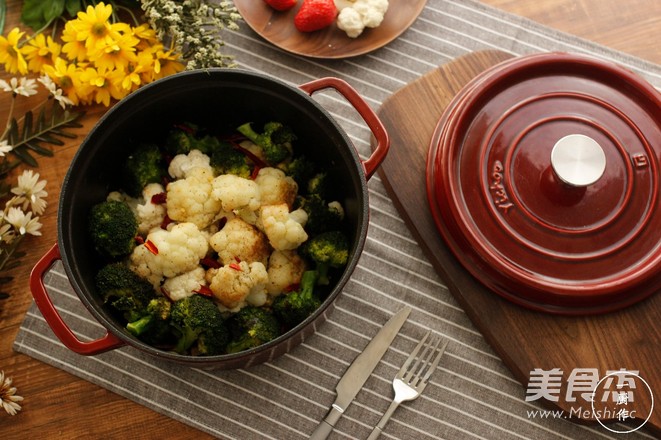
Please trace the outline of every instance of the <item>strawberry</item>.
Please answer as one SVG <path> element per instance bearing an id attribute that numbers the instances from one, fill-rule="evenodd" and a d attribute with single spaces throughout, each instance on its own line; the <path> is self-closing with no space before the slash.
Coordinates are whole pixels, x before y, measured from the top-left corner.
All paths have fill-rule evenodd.
<path id="1" fill-rule="evenodd" d="M 333 0 L 304 0 L 302 5 L 294 18 L 294 23 L 297 29 L 302 32 L 311 32 L 322 29 L 331 25 L 335 21 L 338 11 Z"/>
<path id="2" fill-rule="evenodd" d="M 297 4 L 297 0 L 264 0 L 269 6 L 276 10 L 280 11 L 284 11 L 288 10 L 292 8 Z"/>

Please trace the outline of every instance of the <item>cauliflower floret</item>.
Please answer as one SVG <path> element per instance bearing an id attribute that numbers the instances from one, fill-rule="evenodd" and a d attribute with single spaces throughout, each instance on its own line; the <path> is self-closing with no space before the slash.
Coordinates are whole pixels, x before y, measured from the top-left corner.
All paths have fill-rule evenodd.
<path id="1" fill-rule="evenodd" d="M 219 259 L 224 266 L 236 260 L 250 262 L 258 261 L 266 264 L 269 256 L 270 250 L 268 242 L 263 233 L 241 219 L 237 217 L 228 221 L 222 229 L 210 238 L 210 245 L 218 254 Z"/>
<path id="2" fill-rule="evenodd" d="M 257 262 L 250 263 L 243 261 L 239 263 L 232 263 L 217 269 L 210 269 L 207 273 L 207 279 L 209 282 L 209 286 L 214 296 L 220 303 L 224 307 L 233 312 L 238 310 L 248 304 L 259 306 L 264 305 L 266 300 L 266 290 L 265 286 L 268 281 L 268 275 L 264 264 Z"/>
<path id="3" fill-rule="evenodd" d="M 139 224 L 138 231 L 141 234 L 146 234 L 152 229 L 160 226 L 163 222 L 166 213 L 166 209 L 164 205 L 159 203 L 152 203 L 152 196 L 160 194 L 165 191 L 162 185 L 157 183 L 149 183 L 143 190 L 143 196 L 144 202 L 136 205 L 136 216 Z"/>
<path id="4" fill-rule="evenodd" d="M 156 281 L 160 281 L 164 277 L 171 278 L 186 273 L 198 267 L 200 259 L 206 256 L 209 246 L 205 236 L 194 223 L 181 223 L 173 226 L 171 230 L 155 229 L 150 232 L 144 244 L 136 246 L 130 258 L 130 266 L 135 272 L 151 281 L 157 287 Z"/>
<path id="5" fill-rule="evenodd" d="M 227 214 L 222 212 L 221 202 L 217 198 L 212 197 L 214 177 L 212 171 L 202 168 L 197 167 L 192 169 L 187 178 L 175 181 L 168 184 L 167 189 L 167 214 L 170 219 L 180 222 L 188 222 L 193 223 L 201 229 L 206 228 L 216 220 Z"/>
<path id="6" fill-rule="evenodd" d="M 167 292 L 167 296 L 173 301 L 177 301 L 186 297 L 191 296 L 203 286 L 206 286 L 205 276 L 207 272 L 200 266 L 199 266 L 193 270 L 171 278 L 166 279 L 163 284 L 162 288 Z"/>
<path id="7" fill-rule="evenodd" d="M 276 250 L 290 250 L 298 248 L 301 244 L 307 240 L 308 236 L 304 229 L 305 222 L 307 221 L 307 214 L 301 209 L 295 211 L 290 213 L 287 205 L 283 203 L 276 205 L 266 205 L 261 207 L 258 225 L 266 235 L 272 247 Z"/>
<path id="8" fill-rule="evenodd" d="M 287 289 L 300 283 L 302 275 L 306 268 L 304 260 L 294 250 L 282 251 L 276 250 L 271 255 L 268 262 L 268 273 L 269 281 L 266 287 L 267 291 L 270 295 L 276 296 L 288 290 Z"/>
<path id="9" fill-rule="evenodd" d="M 288 176 L 280 169 L 269 167 L 265 167 L 260 170 L 254 182 L 259 186 L 261 194 L 261 205 L 276 205 L 284 203 L 291 209 L 298 191 L 298 186 L 292 177 Z"/>
<path id="10" fill-rule="evenodd" d="M 340 11 L 337 17 L 336 23 L 338 28 L 346 33 L 349 38 L 356 38 L 361 35 L 365 28 L 365 25 L 359 12 L 352 7 L 346 7 Z"/>
<path id="11" fill-rule="evenodd" d="M 359 36 L 365 28 L 375 28 L 381 25 L 389 5 L 388 0 L 356 0 L 350 5 L 344 5 L 337 17 L 336 24 L 342 30 L 351 38 L 355 38 Z"/>
<path id="12" fill-rule="evenodd" d="M 231 211 L 237 213 L 257 211 L 261 204 L 261 193 L 260 188 L 255 181 L 230 174 L 217 176 L 213 181 L 213 197 L 221 203 L 222 210 L 229 212 Z"/>
<path id="13" fill-rule="evenodd" d="M 192 150 L 187 154 L 181 154 L 177 155 L 172 159 L 168 168 L 168 172 L 170 176 L 176 179 L 183 179 L 188 177 L 194 168 L 202 168 L 207 170 L 213 172 L 210 162 L 210 157 L 198 150 Z"/>

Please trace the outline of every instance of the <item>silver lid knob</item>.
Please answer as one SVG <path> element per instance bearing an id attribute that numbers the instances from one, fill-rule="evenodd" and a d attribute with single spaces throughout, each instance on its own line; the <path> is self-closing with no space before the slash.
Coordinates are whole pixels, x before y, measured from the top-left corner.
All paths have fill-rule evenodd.
<path id="1" fill-rule="evenodd" d="M 577 187 L 584 187 L 592 184 L 599 180 L 605 171 L 606 165 L 606 156 L 601 146 L 593 139 L 587 136 L 580 134 L 573 134 L 564 137 L 557 141 L 551 153 L 551 164 L 555 173 L 560 180 L 569 185 Z"/>

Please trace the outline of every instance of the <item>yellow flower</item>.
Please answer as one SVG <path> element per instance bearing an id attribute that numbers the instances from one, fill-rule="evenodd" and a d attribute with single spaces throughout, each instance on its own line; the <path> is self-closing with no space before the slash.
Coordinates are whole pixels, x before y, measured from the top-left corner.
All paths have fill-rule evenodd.
<path id="1" fill-rule="evenodd" d="M 92 90 L 88 85 L 84 84 L 80 79 L 82 69 L 74 64 L 70 64 L 62 58 L 58 57 L 52 66 L 48 65 L 44 66 L 45 73 L 53 80 L 66 96 L 69 99 L 76 105 L 87 100 Z"/>
<path id="2" fill-rule="evenodd" d="M 85 12 L 81 11 L 77 13 L 77 19 L 72 21 L 72 26 L 75 31 L 75 36 L 76 40 L 85 42 L 85 47 L 90 51 L 94 51 L 112 43 L 117 37 L 117 32 L 112 26 L 110 20 L 112 13 L 112 6 L 102 2 L 94 6 L 88 6 Z"/>
<path id="3" fill-rule="evenodd" d="M 154 79 L 162 78 L 184 70 L 184 64 L 179 61 L 179 55 L 172 51 L 165 51 L 161 49 L 154 52 L 155 61 L 154 74 Z"/>
<path id="4" fill-rule="evenodd" d="M 127 73 L 122 83 L 124 89 L 132 91 L 136 89 L 144 83 L 152 82 L 153 78 L 154 59 L 149 51 L 141 51 L 136 56 L 136 62 L 130 65 Z"/>
<path id="5" fill-rule="evenodd" d="M 88 67 L 81 73 L 80 78 L 83 83 L 89 85 L 92 89 L 92 94 L 90 98 L 90 102 L 94 102 L 98 104 L 102 104 L 109 107 L 111 98 L 119 100 L 126 96 L 130 92 L 122 87 L 123 80 L 126 73 L 120 69 L 111 70 Z"/>
<path id="6" fill-rule="evenodd" d="M 87 50 L 85 47 L 85 41 L 79 41 L 77 38 L 78 33 L 74 27 L 74 20 L 68 20 L 65 24 L 61 37 L 63 43 L 62 51 L 67 57 L 69 61 L 85 61 L 87 58 Z"/>
<path id="7" fill-rule="evenodd" d="M 42 73 L 44 65 L 52 65 L 57 57 L 59 57 L 61 50 L 61 46 L 53 40 L 51 36 L 47 37 L 40 33 L 33 38 L 29 40 L 27 44 L 21 50 L 27 61 L 29 70 L 35 73 Z"/>
<path id="8" fill-rule="evenodd" d="M 155 30 L 151 28 L 149 24 L 144 23 L 139 26 L 132 28 L 132 32 L 135 37 L 139 38 L 140 42 L 136 48 L 138 50 L 145 50 L 152 46 L 156 44 L 161 44 L 156 34 Z"/>
<path id="9" fill-rule="evenodd" d="M 14 27 L 6 37 L 0 35 L 0 63 L 4 63 L 6 72 L 13 74 L 17 73 L 22 74 L 26 74 L 28 71 L 28 66 L 22 53 L 19 48 L 19 41 L 25 33 Z"/>
<path id="10" fill-rule="evenodd" d="M 106 43 L 97 45 L 96 50 L 90 52 L 89 56 L 91 60 L 97 68 L 110 70 L 118 68 L 126 69 L 129 64 L 137 61 L 137 57 L 135 53 L 135 48 L 139 42 L 139 39 L 133 36 L 129 28 L 128 32 L 118 32 L 112 41 L 106 40 Z"/>

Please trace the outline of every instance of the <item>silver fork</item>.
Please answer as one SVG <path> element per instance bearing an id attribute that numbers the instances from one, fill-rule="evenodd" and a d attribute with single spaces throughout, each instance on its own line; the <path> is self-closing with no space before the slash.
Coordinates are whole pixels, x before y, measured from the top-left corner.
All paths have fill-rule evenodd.
<path id="1" fill-rule="evenodd" d="M 395 395 L 391 404 L 369 436 L 367 440 L 374 440 L 378 438 L 389 419 L 396 409 L 402 402 L 416 399 L 420 395 L 427 385 L 431 375 L 438 365 L 447 345 L 447 340 L 439 347 L 443 339 L 439 336 L 434 336 L 427 341 L 431 333 L 431 329 L 423 337 L 409 356 L 393 380 L 393 387 Z"/>

